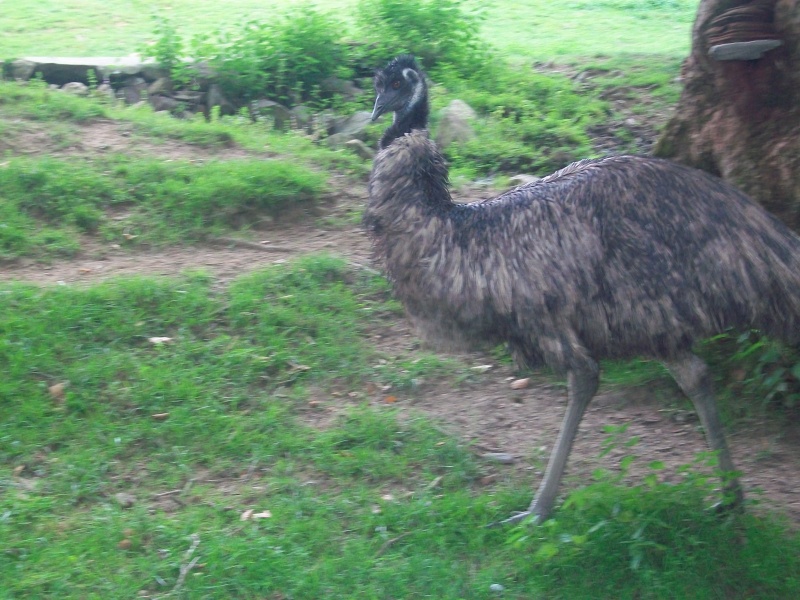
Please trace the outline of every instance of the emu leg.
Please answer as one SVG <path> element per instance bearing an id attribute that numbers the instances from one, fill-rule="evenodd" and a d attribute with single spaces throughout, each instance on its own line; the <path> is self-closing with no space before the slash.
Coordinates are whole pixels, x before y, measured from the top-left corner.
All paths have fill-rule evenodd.
<path id="1" fill-rule="evenodd" d="M 568 371 L 568 405 L 556 443 L 553 449 L 541 484 L 528 510 L 503 521 L 503 524 L 516 523 L 530 516 L 535 516 L 538 523 L 544 521 L 552 510 L 568 457 L 582 417 L 589 403 L 597 390 L 599 377 L 597 364 L 592 362 L 583 368 Z"/>
<path id="2" fill-rule="evenodd" d="M 723 474 L 734 472 L 735 468 L 730 453 L 714 398 L 712 377 L 706 364 L 697 356 L 692 354 L 681 360 L 664 363 L 681 390 L 688 396 L 693 403 L 703 426 L 709 447 L 718 453 L 719 467 Z M 736 507 L 741 506 L 743 499 L 743 494 L 738 478 L 722 481 L 726 484 L 723 505 L 727 507 Z"/>

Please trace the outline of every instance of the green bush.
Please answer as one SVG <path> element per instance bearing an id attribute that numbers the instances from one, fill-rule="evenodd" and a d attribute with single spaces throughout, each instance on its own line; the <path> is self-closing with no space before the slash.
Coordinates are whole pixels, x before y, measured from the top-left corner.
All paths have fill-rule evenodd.
<path id="1" fill-rule="evenodd" d="M 324 79 L 338 75 L 348 79 L 352 74 L 348 67 L 346 48 L 341 40 L 344 26 L 332 16 L 306 6 L 288 15 L 280 16 L 268 23 L 254 21 L 245 23 L 235 30 L 220 31 L 213 42 L 195 41 L 194 55 L 209 62 L 224 93 L 240 105 L 263 96 L 291 105 L 303 102 L 322 103 L 329 98 L 320 90 Z"/>
<path id="2" fill-rule="evenodd" d="M 715 371 L 722 371 L 724 384 L 731 401 L 726 405 L 745 416 L 752 416 L 754 407 L 763 412 L 770 407 L 794 408 L 800 405 L 800 349 L 793 349 L 754 330 L 737 335 L 731 334 L 721 334 L 704 342 L 701 347 L 704 356 Z"/>
<path id="3" fill-rule="evenodd" d="M 365 41 L 372 45 L 371 56 L 377 64 L 383 64 L 399 53 L 410 53 L 415 55 L 428 70 L 454 68 L 461 76 L 470 76 L 482 71 L 487 62 L 488 48 L 480 38 L 481 13 L 467 8 L 464 0 L 361 0 L 358 11 Z"/>

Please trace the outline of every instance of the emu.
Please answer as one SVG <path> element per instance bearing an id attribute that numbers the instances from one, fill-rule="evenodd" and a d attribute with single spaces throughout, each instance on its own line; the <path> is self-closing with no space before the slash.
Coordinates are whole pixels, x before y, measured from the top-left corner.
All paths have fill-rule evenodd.
<path id="1" fill-rule="evenodd" d="M 540 180 L 510 190 L 490 200 L 461 204 L 451 200 L 446 162 L 426 131 L 429 112 L 426 79 L 413 57 L 402 54 L 374 75 L 376 98 L 372 119 L 391 110 L 395 119 L 381 139 L 369 180 L 369 197 L 363 220 L 375 254 L 420 336 L 439 346 L 461 349 L 469 345 L 506 343 L 517 361 L 532 368 L 545 364 L 568 377 L 568 406 L 544 476 L 528 509 L 503 522 L 517 522 L 530 516 L 541 522 L 550 515 L 579 423 L 599 384 L 599 359 L 645 357 L 661 360 L 697 410 L 711 450 L 716 450 L 721 471 L 735 471 L 715 402 L 708 366 L 691 351 L 695 342 L 731 329 L 755 329 L 792 344 L 800 341 L 800 238 L 738 190 L 709 174 L 663 160 L 639 156 L 620 156 L 579 161 Z M 743 493 L 738 479 L 725 479 L 724 507 L 741 506 Z"/>

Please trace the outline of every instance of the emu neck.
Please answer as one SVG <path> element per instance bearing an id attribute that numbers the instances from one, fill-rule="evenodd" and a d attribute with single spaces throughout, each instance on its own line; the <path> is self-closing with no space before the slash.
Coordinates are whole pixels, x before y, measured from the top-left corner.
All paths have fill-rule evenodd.
<path id="1" fill-rule="evenodd" d="M 396 139 L 411 132 L 413 130 L 426 129 L 428 124 L 429 110 L 428 100 L 426 90 L 414 104 L 402 110 L 394 113 L 394 120 L 392 124 L 385 132 L 380 141 L 380 149 L 386 148 Z"/>

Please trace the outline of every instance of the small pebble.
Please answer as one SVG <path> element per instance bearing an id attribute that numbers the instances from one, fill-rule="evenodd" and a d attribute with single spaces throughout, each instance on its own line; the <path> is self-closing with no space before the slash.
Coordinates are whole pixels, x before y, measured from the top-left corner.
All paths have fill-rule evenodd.
<path id="1" fill-rule="evenodd" d="M 495 453 L 484 453 L 483 457 L 488 460 L 502 464 L 511 464 L 515 462 L 515 458 L 511 455 L 506 453 Z"/>
<path id="2" fill-rule="evenodd" d="M 504 591 L 504 587 L 500 584 L 495 583 L 490 585 L 490 591 L 499 593 Z"/>

